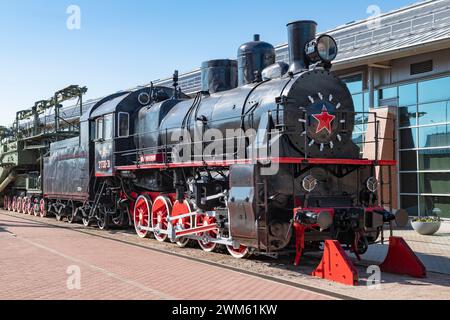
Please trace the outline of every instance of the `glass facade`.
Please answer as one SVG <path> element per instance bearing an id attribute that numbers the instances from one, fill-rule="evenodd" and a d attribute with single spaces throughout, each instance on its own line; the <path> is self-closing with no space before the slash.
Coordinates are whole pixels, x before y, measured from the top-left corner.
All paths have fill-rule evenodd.
<path id="1" fill-rule="evenodd" d="M 376 108 L 379 104 L 388 105 L 397 105 L 399 109 L 399 133 L 399 163 L 400 207 L 408 210 L 410 215 L 417 216 L 438 215 L 444 218 L 450 218 L 450 76 L 420 81 L 403 85 L 385 88 L 376 91 Z M 368 112 L 368 93 L 363 90 L 363 78 L 361 74 L 343 78 L 352 94 L 354 99 L 356 111 Z M 364 142 L 365 118 L 357 119 L 358 126 L 355 130 L 354 139 L 356 143 Z"/>
<path id="2" fill-rule="evenodd" d="M 402 207 L 408 210 L 411 215 L 438 215 L 445 218 L 450 218 L 450 118 L 449 114 L 450 108 L 450 76 L 434 79 L 398 86 L 399 121 L 400 187 L 400 202 Z"/>
<path id="3" fill-rule="evenodd" d="M 368 117 L 369 107 L 369 93 L 366 91 L 364 91 L 363 81 L 363 77 L 362 73 L 342 78 L 342 80 L 346 83 L 349 90 L 352 95 L 355 108 L 356 115 L 355 124 L 355 128 L 353 134 L 353 141 L 361 148 L 361 153 L 363 153 L 364 144 L 365 140 L 365 135 L 367 128 Z M 379 102 L 378 101 L 378 93 L 375 94 L 375 101 Z M 378 103 L 375 104 L 378 106 Z"/>

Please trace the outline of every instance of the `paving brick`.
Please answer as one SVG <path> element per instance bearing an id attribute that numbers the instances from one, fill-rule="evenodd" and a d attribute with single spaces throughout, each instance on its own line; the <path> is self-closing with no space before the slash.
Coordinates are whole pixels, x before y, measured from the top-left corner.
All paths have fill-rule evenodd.
<path id="1" fill-rule="evenodd" d="M 403 237 L 426 267 L 428 271 L 436 272 L 446 274 L 450 274 L 450 223 L 444 221 L 438 233 L 433 236 L 424 236 L 417 233 L 413 229 L 401 230 L 394 230 L 394 236 Z M 383 245 L 379 244 L 379 245 L 370 246 L 369 251 L 362 257 L 366 260 L 380 262 L 384 260 L 387 254 L 388 248 L 388 241 Z M 390 234 L 389 231 L 385 231 L 385 239 L 388 240 Z"/>
<path id="2" fill-rule="evenodd" d="M 105 239 L 95 237 L 63 228 L 56 228 L 29 221 L 25 222 L 18 217 L 0 215 L 0 299 L 163 299 L 187 299 L 210 300 L 259 299 L 263 300 L 284 299 L 328 299 L 325 296 L 278 283 L 219 268 L 183 258 L 156 252 Z M 81 271 L 81 290 L 68 290 L 67 281 L 69 276 L 66 272 L 69 266 L 77 265 Z"/>

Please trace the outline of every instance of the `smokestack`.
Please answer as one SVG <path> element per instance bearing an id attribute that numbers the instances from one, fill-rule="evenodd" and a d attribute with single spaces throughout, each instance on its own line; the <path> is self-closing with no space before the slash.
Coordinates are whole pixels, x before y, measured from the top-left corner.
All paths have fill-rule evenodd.
<path id="1" fill-rule="evenodd" d="M 305 45 L 315 38 L 316 36 L 317 23 L 315 21 L 307 20 L 297 21 L 287 24 L 288 34 L 288 40 L 290 63 L 290 67 L 289 71 L 294 73 L 298 72 L 302 70 L 308 69 L 309 63 L 306 57 L 305 52 Z"/>

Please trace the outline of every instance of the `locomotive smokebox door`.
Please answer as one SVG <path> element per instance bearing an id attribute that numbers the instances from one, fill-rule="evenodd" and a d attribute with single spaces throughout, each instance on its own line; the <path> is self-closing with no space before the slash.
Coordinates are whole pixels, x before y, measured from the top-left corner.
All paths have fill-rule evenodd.
<path id="1" fill-rule="evenodd" d="M 232 238 L 244 245 L 254 245 L 257 240 L 257 224 L 256 222 L 260 214 L 258 207 L 258 199 L 259 191 L 256 183 L 259 169 L 257 165 L 235 165 L 230 167 L 230 192 L 228 204 L 230 223 L 230 230 Z"/>

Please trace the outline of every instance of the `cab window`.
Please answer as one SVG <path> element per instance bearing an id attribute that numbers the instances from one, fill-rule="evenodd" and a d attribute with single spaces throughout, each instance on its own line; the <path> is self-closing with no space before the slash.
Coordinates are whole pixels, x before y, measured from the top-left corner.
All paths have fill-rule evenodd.
<path id="1" fill-rule="evenodd" d="M 113 137 L 114 128 L 113 119 L 113 115 L 111 114 L 104 116 L 104 125 L 103 123 L 104 129 L 104 139 L 107 140 L 111 140 Z"/>
<path id="2" fill-rule="evenodd" d="M 119 126 L 118 131 L 118 136 L 121 137 L 128 137 L 129 135 L 129 114 L 124 112 L 120 112 L 119 114 L 118 125 Z"/>
<path id="3" fill-rule="evenodd" d="M 96 140 L 103 140 L 104 137 L 103 133 L 104 133 L 103 127 L 104 128 L 103 118 L 98 118 L 96 121 Z"/>

